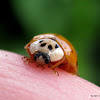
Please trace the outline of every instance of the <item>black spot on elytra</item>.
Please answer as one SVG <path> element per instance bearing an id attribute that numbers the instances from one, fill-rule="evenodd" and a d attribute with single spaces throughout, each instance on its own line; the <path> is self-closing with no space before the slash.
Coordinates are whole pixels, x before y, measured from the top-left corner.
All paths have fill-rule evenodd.
<path id="1" fill-rule="evenodd" d="M 40 40 L 39 43 L 43 42 L 45 40 Z"/>
<path id="2" fill-rule="evenodd" d="M 57 44 L 56 43 L 55 48 L 58 48 L 60 46 Z"/>
<path id="3" fill-rule="evenodd" d="M 52 46 L 50 44 L 48 47 L 49 50 L 52 50 Z"/>
<path id="4" fill-rule="evenodd" d="M 39 46 L 43 47 L 47 44 L 45 43 L 44 43 Z"/>

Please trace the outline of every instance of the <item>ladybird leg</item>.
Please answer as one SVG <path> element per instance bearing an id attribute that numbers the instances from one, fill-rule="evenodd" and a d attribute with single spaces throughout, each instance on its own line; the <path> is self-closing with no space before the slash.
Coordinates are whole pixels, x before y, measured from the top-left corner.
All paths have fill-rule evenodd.
<path id="1" fill-rule="evenodd" d="M 50 65 L 47 67 L 51 67 L 52 70 L 54 74 L 57 74 L 55 75 L 59 76 L 59 74 L 56 70 L 55 72 L 55 68 L 56 68 L 65 60 L 65 56 L 63 59 L 54 65 Z"/>
<path id="2" fill-rule="evenodd" d="M 22 59 L 23 61 L 28 63 L 32 63 L 32 59 L 26 56 L 22 57 Z"/>
<path id="3" fill-rule="evenodd" d="M 56 68 L 58 66 L 62 63 L 64 63 L 62 62 L 66 59 L 65 58 L 64 56 L 63 59 L 55 64 L 56 65 L 51 66 L 52 69 Z"/>
<path id="4" fill-rule="evenodd" d="M 59 73 L 56 71 L 54 71 L 56 70 L 52 68 L 52 72 L 56 75 L 59 76 Z"/>
<path id="5" fill-rule="evenodd" d="M 78 72 L 77 71 L 76 75 L 79 76 Z"/>
<path id="6" fill-rule="evenodd" d="M 56 71 L 54 70 L 56 69 L 51 67 L 54 65 L 50 64 L 47 66 L 52 69 L 52 71 L 55 75 L 59 76 L 59 73 Z M 57 68 L 57 67 L 56 66 L 56 68 Z"/>

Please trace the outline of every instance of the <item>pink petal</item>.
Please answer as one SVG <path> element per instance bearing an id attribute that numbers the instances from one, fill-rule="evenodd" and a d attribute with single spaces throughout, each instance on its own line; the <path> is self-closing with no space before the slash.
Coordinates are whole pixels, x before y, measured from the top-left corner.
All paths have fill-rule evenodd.
<path id="1" fill-rule="evenodd" d="M 0 53 L 0 100 L 93 100 L 100 100 L 100 88 L 92 83 L 89 82 L 79 77 L 68 73 L 62 70 L 58 69 L 57 70 L 60 75 L 61 76 L 57 76 L 53 74 L 50 68 L 46 67 L 43 71 L 42 68 L 38 68 L 36 67 L 36 63 L 30 64 L 24 63 L 22 60 L 22 56 L 17 54 L 1 50 Z M 98 95 L 98 97 L 92 97 L 92 95 Z"/>

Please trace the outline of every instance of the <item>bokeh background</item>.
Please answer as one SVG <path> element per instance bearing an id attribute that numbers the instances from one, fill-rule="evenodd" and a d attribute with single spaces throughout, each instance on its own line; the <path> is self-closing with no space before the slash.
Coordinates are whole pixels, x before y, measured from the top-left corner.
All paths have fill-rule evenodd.
<path id="1" fill-rule="evenodd" d="M 80 77 L 81 77 L 99 86 L 100 86 L 100 37 L 100 0 L 5 0 L 3 3 L 3 0 L 2 0 L 1 5 L 1 10 L 0 17 L 1 21 L 0 28 L 0 49 L 7 50 L 13 52 L 15 52 L 22 55 L 29 55 L 25 52 L 24 47 L 24 45 L 28 43 L 31 39 L 34 36 L 38 34 L 45 33 L 55 33 L 63 35 L 65 37 L 72 43 L 76 50 L 78 55 L 78 64 Z"/>

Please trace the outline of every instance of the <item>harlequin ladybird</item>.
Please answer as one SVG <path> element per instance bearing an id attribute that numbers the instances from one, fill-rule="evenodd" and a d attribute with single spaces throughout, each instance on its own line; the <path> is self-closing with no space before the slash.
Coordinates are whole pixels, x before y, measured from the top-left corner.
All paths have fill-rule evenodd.
<path id="1" fill-rule="evenodd" d="M 78 75 L 77 69 L 78 71 L 77 60 L 77 55 L 75 50 L 70 42 L 66 39 L 60 35 L 56 34 L 52 34 L 48 33 L 49 34 L 36 35 L 38 36 L 33 37 L 31 41 L 27 44 L 25 46 L 26 51 L 27 51 L 30 56 L 30 58 L 26 57 L 23 57 L 27 60 L 25 61 L 33 62 L 34 62 L 34 61 L 43 66 L 46 64 L 47 64 L 49 68 L 50 67 L 55 74 L 59 75 L 57 71 L 55 71 L 55 68 L 59 68 L 64 70 L 68 72 L 73 74 L 77 74 Z"/>

